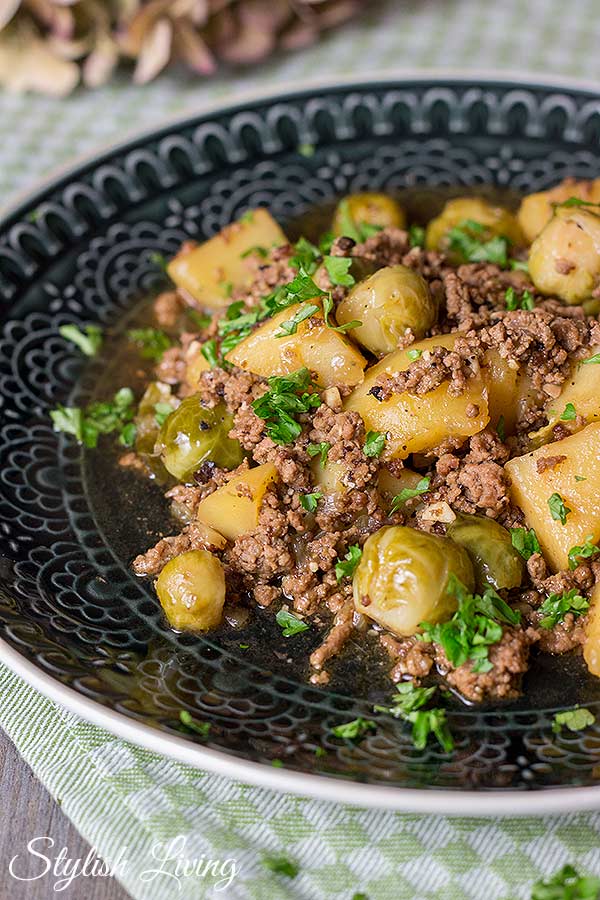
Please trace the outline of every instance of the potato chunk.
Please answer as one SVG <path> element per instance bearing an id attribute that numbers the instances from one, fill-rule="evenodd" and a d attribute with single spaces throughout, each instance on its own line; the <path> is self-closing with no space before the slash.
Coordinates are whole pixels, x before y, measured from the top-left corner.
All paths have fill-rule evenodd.
<path id="1" fill-rule="evenodd" d="M 548 424 L 535 433 L 530 435 L 534 447 L 551 440 L 553 427 L 559 423 L 568 405 L 574 408 L 576 414 L 582 416 L 589 423 L 600 419 L 600 364 L 585 364 L 583 360 L 574 364 L 569 378 L 565 381 L 562 392 L 557 399 L 549 402 L 545 411 L 548 417 Z M 600 353 L 600 345 L 589 350 L 589 358 Z M 574 414 L 570 407 L 566 414 Z"/>
<path id="2" fill-rule="evenodd" d="M 575 181 L 571 178 L 548 190 L 531 194 L 523 198 L 517 214 L 517 219 L 525 237 L 528 243 L 532 243 L 552 217 L 553 213 L 553 203 L 561 203 L 572 197 L 576 197 L 587 202 L 600 203 L 600 179 Z"/>
<path id="3" fill-rule="evenodd" d="M 448 390 L 448 383 L 444 382 L 435 389 L 422 395 L 405 392 L 382 402 L 369 393 L 381 375 L 392 374 L 405 370 L 412 362 L 405 349 L 389 354 L 367 372 L 364 382 L 351 393 L 344 408 L 359 412 L 367 429 L 387 433 L 386 445 L 381 457 L 404 459 L 412 453 L 430 450 L 450 437 L 466 438 L 482 430 L 489 421 L 487 390 L 482 376 L 469 379 L 467 390 L 459 396 L 452 396 Z M 453 347 L 457 334 L 429 338 L 411 345 L 410 351 L 419 350 L 423 353 L 437 346 Z M 466 412 L 473 412 L 476 406 L 476 414 L 469 416 Z"/>
<path id="4" fill-rule="evenodd" d="M 583 647 L 583 655 L 588 668 L 591 674 L 600 677 L 600 584 L 594 588 L 591 598 L 590 605 L 590 609 L 586 619 L 585 630 L 585 641 Z"/>
<path id="5" fill-rule="evenodd" d="M 600 493 L 598 486 L 600 467 L 600 423 L 593 423 L 579 432 L 561 440 L 544 446 L 526 455 L 510 460 L 505 467 L 512 481 L 511 493 L 513 502 L 520 506 L 524 513 L 529 526 L 534 528 L 543 551 L 554 571 L 566 568 L 568 564 L 568 552 L 573 546 L 583 544 L 590 534 L 596 543 L 600 537 Z M 556 492 L 570 510 L 564 524 L 552 518 L 548 502 Z M 539 472 L 537 462 L 545 459 L 549 460 L 548 467 Z"/>
<path id="6" fill-rule="evenodd" d="M 279 478 L 274 464 L 267 463 L 240 473 L 201 501 L 197 511 L 197 519 L 210 526 L 229 540 L 234 540 L 241 535 L 257 529 L 260 510 L 268 486 Z"/>
<path id="7" fill-rule="evenodd" d="M 282 332 L 282 324 L 291 320 L 307 304 L 295 304 L 267 320 L 227 354 L 227 361 L 241 368 L 265 377 L 285 375 L 305 367 L 317 376 L 318 383 L 324 387 L 339 385 L 354 386 L 363 381 L 366 360 L 345 335 L 327 326 L 321 310 L 299 323 L 295 334 L 279 336 Z M 313 305 L 319 305 L 319 301 L 315 300 Z"/>
<path id="8" fill-rule="evenodd" d="M 261 208 L 246 214 L 240 220 L 229 225 L 211 239 L 195 247 L 184 247 L 169 263 L 167 269 L 169 275 L 175 284 L 189 293 L 202 307 L 219 308 L 229 306 L 231 289 L 249 286 L 253 276 L 251 264 L 243 255 L 254 247 L 270 248 L 274 245 L 280 246 L 287 242 L 286 236 L 267 210 Z"/>
<path id="9" fill-rule="evenodd" d="M 215 627 L 220 623 L 225 599 L 225 577 L 222 564 L 213 554 L 205 550 L 190 550 L 169 561 L 160 574 L 156 583 L 157 594 L 171 626 L 179 630 L 195 630 L 202 631 Z"/>

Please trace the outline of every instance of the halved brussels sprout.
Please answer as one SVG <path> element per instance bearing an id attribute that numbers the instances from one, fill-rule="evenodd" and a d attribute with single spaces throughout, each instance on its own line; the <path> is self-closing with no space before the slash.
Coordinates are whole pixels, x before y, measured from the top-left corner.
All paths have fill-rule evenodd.
<path id="1" fill-rule="evenodd" d="M 355 285 L 337 307 L 336 319 L 342 325 L 354 320 L 361 321 L 361 325 L 353 329 L 352 338 L 374 353 L 381 354 L 392 352 L 398 345 L 399 339 L 405 335 L 407 329 L 411 328 L 417 339 L 421 338 L 434 323 L 437 316 L 437 305 L 431 296 L 427 283 L 417 272 L 403 265 L 383 267 L 369 277 Z"/>
<path id="2" fill-rule="evenodd" d="M 404 228 L 406 224 L 406 217 L 404 211 L 394 199 L 382 193 L 363 192 L 350 195 L 340 201 L 335 212 L 332 227 L 335 236 L 348 236 L 354 238 L 360 237 L 360 225 Z"/>
<path id="3" fill-rule="evenodd" d="M 167 470 L 176 478 L 181 481 L 189 479 L 202 463 L 208 460 L 223 468 L 232 469 L 237 467 L 243 460 L 243 451 L 239 442 L 228 437 L 229 432 L 233 426 L 233 419 L 223 403 L 211 410 L 202 405 L 198 396 L 193 396 L 183 400 L 179 407 L 166 419 L 160 431 L 156 445 L 156 450 L 160 455 Z"/>
<path id="4" fill-rule="evenodd" d="M 417 632 L 420 624 L 424 621 L 435 623 L 451 618 L 457 607 L 457 599 L 448 589 L 450 576 L 454 575 L 469 591 L 473 590 L 475 582 L 473 567 L 469 555 L 461 546 L 449 539 L 403 526 L 386 526 L 369 537 L 364 545 L 362 557 L 353 579 L 354 603 L 356 610 L 400 636 L 412 635 Z"/>
<path id="5" fill-rule="evenodd" d="M 156 582 L 157 594 L 171 627 L 182 630 L 205 630 L 215 627 L 220 623 L 225 599 L 225 576 L 222 564 L 213 554 L 205 550 L 191 550 L 179 555 L 166 564 Z"/>
<path id="6" fill-rule="evenodd" d="M 522 557 L 513 546 L 510 534 L 506 529 L 491 519 L 473 515 L 461 515 L 447 528 L 447 535 L 467 550 L 473 563 L 478 589 L 483 590 L 490 585 L 497 590 L 517 588 L 522 582 L 524 566 Z"/>
<path id="7" fill-rule="evenodd" d="M 557 208 L 553 217 L 534 241 L 530 249 L 529 264 L 530 277 L 537 289 L 544 294 L 558 296 L 569 304 L 577 304 L 587 299 L 600 284 L 600 216 L 589 210 L 576 208 Z"/>

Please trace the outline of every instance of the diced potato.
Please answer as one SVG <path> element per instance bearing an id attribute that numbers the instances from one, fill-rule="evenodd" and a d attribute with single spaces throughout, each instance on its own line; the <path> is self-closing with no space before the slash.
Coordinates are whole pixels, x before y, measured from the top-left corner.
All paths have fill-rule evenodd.
<path id="1" fill-rule="evenodd" d="M 366 360 L 345 335 L 327 326 L 321 311 L 299 323 L 295 334 L 277 337 L 283 323 L 291 320 L 302 308 L 303 304 L 295 304 L 267 320 L 227 354 L 227 361 L 241 368 L 265 377 L 285 375 L 305 367 L 316 375 L 318 383 L 324 387 L 339 385 L 355 386 L 363 381 Z"/>
<path id="2" fill-rule="evenodd" d="M 501 357 L 497 350 L 493 349 L 485 353 L 484 364 L 481 373 L 488 392 L 488 408 L 491 427 L 497 430 L 501 417 L 504 425 L 506 435 L 513 434 L 522 409 L 535 393 L 529 375 L 522 369 L 511 366 L 511 361 Z"/>
<path id="3" fill-rule="evenodd" d="M 321 491 L 324 495 L 329 495 L 349 490 L 348 485 L 344 479 L 347 474 L 347 469 L 339 462 L 327 460 L 324 466 L 321 463 L 319 457 L 315 457 L 311 462 L 312 479 L 317 489 Z"/>
<path id="4" fill-rule="evenodd" d="M 600 585 L 596 585 L 592 594 L 590 606 L 585 625 L 585 641 L 583 647 L 583 655 L 586 663 L 591 674 L 600 677 Z"/>
<path id="5" fill-rule="evenodd" d="M 568 567 L 568 552 L 573 546 L 583 544 L 590 534 L 596 543 L 600 537 L 600 423 L 593 423 L 579 432 L 561 440 L 544 446 L 528 454 L 511 460 L 504 466 L 512 481 L 511 494 L 513 501 L 523 510 L 528 525 L 534 528 L 545 556 L 555 571 Z M 557 492 L 571 512 L 567 515 L 565 524 L 553 519 L 547 501 Z M 537 466 L 537 460 L 562 456 L 566 458 L 539 472 Z"/>
<path id="6" fill-rule="evenodd" d="M 482 430 L 489 421 L 486 385 L 481 377 L 475 377 L 469 380 L 467 389 L 460 396 L 452 396 L 448 390 L 448 382 L 443 383 L 437 388 L 423 395 L 417 395 L 406 392 L 382 402 L 369 393 L 381 375 L 392 374 L 405 370 L 411 363 L 407 350 L 402 349 L 390 354 L 368 370 L 364 381 L 347 399 L 345 408 L 357 411 L 362 417 L 368 430 L 374 430 L 386 433 L 387 438 L 382 457 L 403 459 L 415 452 L 431 450 L 450 437 L 466 438 Z M 410 350 L 428 351 L 437 346 L 452 347 L 458 335 L 452 334 L 429 338 L 411 345 Z M 478 408 L 475 416 L 468 416 L 467 412 L 472 405 Z"/>
<path id="7" fill-rule="evenodd" d="M 538 446 L 552 439 L 552 429 L 559 423 L 567 405 L 571 404 L 574 408 L 577 415 L 581 415 L 589 423 L 600 419 L 600 365 L 594 364 L 585 364 L 581 361 L 575 363 L 569 377 L 566 381 L 562 391 L 558 398 L 549 402 L 546 411 L 549 420 L 548 424 L 538 431 L 530 435 L 534 446 Z M 596 346 L 589 351 L 590 357 L 600 353 L 600 346 Z"/>
<path id="8" fill-rule="evenodd" d="M 404 489 L 414 489 L 418 483 L 423 479 L 422 475 L 408 468 L 403 468 L 397 476 L 392 475 L 386 467 L 379 470 L 378 479 L 378 488 L 380 493 L 389 497 L 390 501 Z"/>
<path id="9" fill-rule="evenodd" d="M 197 512 L 198 520 L 208 525 L 229 540 L 234 540 L 241 535 L 257 529 L 260 510 L 268 486 L 279 478 L 274 464 L 267 463 L 247 470 L 236 476 L 200 502 Z"/>
<path id="10" fill-rule="evenodd" d="M 187 350 L 185 356 L 186 367 L 184 379 L 186 384 L 195 392 L 199 390 L 199 383 L 201 374 L 206 371 L 210 371 L 210 365 L 202 353 L 202 343 L 199 341 L 192 341 Z"/>
<path id="11" fill-rule="evenodd" d="M 600 203 L 600 179 L 576 181 L 572 179 L 568 179 L 548 190 L 531 194 L 523 198 L 517 215 L 517 219 L 528 243 L 532 243 L 552 217 L 553 211 L 552 203 L 561 203 L 572 197 L 576 197 L 587 202 Z"/>
<path id="12" fill-rule="evenodd" d="M 217 626 L 221 621 L 226 589 L 224 570 L 220 561 L 209 551 L 197 549 L 186 552 L 169 561 L 160 574 L 156 583 L 157 594 L 170 624 L 176 629 L 203 631 Z"/>
<path id="13" fill-rule="evenodd" d="M 268 249 L 275 245 L 284 245 L 287 241 L 286 236 L 267 210 L 260 208 L 244 215 L 240 220 L 227 226 L 211 239 L 195 247 L 184 247 L 168 265 L 167 272 L 175 284 L 189 293 L 202 307 L 217 308 L 229 306 L 231 290 L 249 285 L 252 279 L 252 264 L 242 255 L 254 247 L 259 246 Z"/>

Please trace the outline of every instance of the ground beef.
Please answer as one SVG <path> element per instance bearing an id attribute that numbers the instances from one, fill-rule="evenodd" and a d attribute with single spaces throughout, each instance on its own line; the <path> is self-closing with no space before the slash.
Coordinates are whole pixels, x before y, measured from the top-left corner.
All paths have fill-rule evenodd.
<path id="1" fill-rule="evenodd" d="M 169 561 L 175 557 L 189 550 L 200 549 L 214 551 L 219 549 L 207 536 L 206 529 L 198 524 L 192 523 L 184 528 L 180 534 L 161 539 L 158 543 L 143 554 L 138 555 L 133 561 L 132 568 L 137 575 L 158 575 Z"/>
<path id="2" fill-rule="evenodd" d="M 335 615 L 332 627 L 324 641 L 310 656 L 310 665 L 317 670 L 321 670 L 325 662 L 332 657 L 338 654 L 352 633 L 353 629 L 353 608 L 352 601 L 348 599 L 341 605 Z"/>
<path id="3" fill-rule="evenodd" d="M 403 681 L 407 676 L 416 680 L 424 678 L 430 673 L 434 659 L 434 649 L 432 644 L 418 640 L 413 637 L 398 640 L 387 633 L 380 637 L 381 644 L 395 662 L 389 677 L 395 682 Z"/>
<path id="4" fill-rule="evenodd" d="M 435 346 L 430 350 L 426 351 L 405 370 L 394 374 L 381 376 L 371 393 L 380 401 L 388 401 L 393 395 L 407 392 L 418 395 L 422 395 L 434 390 L 445 381 L 449 382 L 448 393 L 456 397 L 464 392 L 470 379 L 478 370 L 476 355 L 467 343 L 458 339 L 453 350 L 440 346 Z"/>
<path id="5" fill-rule="evenodd" d="M 547 470 L 554 468 L 568 458 L 564 455 L 553 455 L 545 457 L 539 457 L 536 461 L 536 468 L 538 473 L 541 474 Z"/>
<path id="6" fill-rule="evenodd" d="M 154 302 L 153 308 L 155 317 L 158 325 L 162 328 L 173 328 L 176 324 L 179 316 L 184 306 L 182 299 L 176 291 L 169 291 L 160 294 Z"/>

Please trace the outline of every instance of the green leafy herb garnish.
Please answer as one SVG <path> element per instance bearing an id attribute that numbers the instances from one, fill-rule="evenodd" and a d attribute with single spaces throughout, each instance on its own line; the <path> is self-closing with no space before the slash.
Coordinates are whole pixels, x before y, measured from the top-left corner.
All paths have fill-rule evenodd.
<path id="1" fill-rule="evenodd" d="M 290 444 L 300 435 L 302 428 L 295 417 L 321 406 L 321 401 L 318 394 L 307 391 L 313 386 L 309 370 L 304 368 L 285 376 L 273 376 L 268 379 L 269 390 L 261 397 L 252 402 L 252 406 L 256 415 L 265 420 L 267 433 L 276 444 Z"/>
<path id="2" fill-rule="evenodd" d="M 157 425 L 161 427 L 169 416 L 173 411 L 173 407 L 169 403 L 163 402 L 159 402 L 154 405 L 155 419 Z"/>
<path id="3" fill-rule="evenodd" d="M 168 261 L 164 254 L 158 252 L 154 252 L 149 255 L 149 259 L 151 263 L 161 269 L 161 270 L 166 272 L 167 270 Z"/>
<path id="4" fill-rule="evenodd" d="M 334 727 L 330 730 L 334 736 L 349 740 L 358 740 L 368 732 L 376 729 L 376 724 L 374 721 L 365 719 L 363 717 L 359 717 L 349 722 Z"/>
<path id="5" fill-rule="evenodd" d="M 570 421 L 576 419 L 577 414 L 575 406 L 571 403 L 567 403 L 563 412 L 560 417 L 561 420 L 566 421 Z"/>
<path id="6" fill-rule="evenodd" d="M 600 353 L 598 353 L 585 360 L 584 359 L 582 364 L 600 364 Z"/>
<path id="7" fill-rule="evenodd" d="M 318 502 L 323 496 L 322 492 L 316 491 L 317 492 L 302 494 L 300 496 L 300 504 L 307 512 L 315 512 L 318 507 Z"/>
<path id="8" fill-rule="evenodd" d="M 94 357 L 102 345 L 103 341 L 102 329 L 100 327 L 93 325 L 86 326 L 84 331 L 74 324 L 69 324 L 59 327 L 59 334 L 65 339 L 76 345 L 87 357 Z"/>
<path id="9" fill-rule="evenodd" d="M 212 368 L 218 367 L 220 363 L 216 339 L 212 338 L 204 343 L 201 348 L 201 352 L 204 357 Z"/>
<path id="10" fill-rule="evenodd" d="M 138 329 L 132 329 L 127 332 L 128 338 L 139 346 L 142 358 L 158 361 L 162 358 L 164 352 L 172 346 L 172 342 L 168 335 L 163 331 L 152 328 L 142 328 Z"/>
<path id="11" fill-rule="evenodd" d="M 372 225 L 368 223 L 355 221 L 351 214 L 348 199 L 344 198 L 338 205 L 338 211 L 341 232 L 344 236 L 352 238 L 355 242 L 360 243 L 364 242 L 370 237 L 382 230 L 383 226 Z"/>
<path id="12" fill-rule="evenodd" d="M 540 627 L 547 629 L 551 629 L 558 623 L 563 621 L 566 614 L 571 613 L 576 617 L 580 616 L 589 609 L 589 601 L 578 593 L 576 587 L 563 594 L 555 593 L 550 594 L 539 608 L 539 612 L 544 616 L 540 621 Z"/>
<path id="13" fill-rule="evenodd" d="M 78 442 L 89 448 L 96 448 L 99 434 L 107 434 L 115 432 L 121 433 L 128 423 L 133 419 L 134 411 L 134 395 L 130 388 L 123 388 L 116 392 L 112 401 L 100 402 L 94 402 L 84 409 L 59 405 L 56 409 L 51 411 L 50 415 L 55 431 L 73 435 Z M 129 429 L 128 436 L 132 433 Z"/>
<path id="14" fill-rule="evenodd" d="M 295 878 L 298 874 L 300 870 L 298 865 L 287 858 L 282 856 L 265 856 L 262 861 L 264 866 L 274 873 L 279 874 L 291 879 Z"/>
<path id="15" fill-rule="evenodd" d="M 200 332 L 205 329 L 211 324 L 212 318 L 210 314 L 201 313 L 198 311 L 187 306 L 185 311 L 186 315 Z"/>
<path id="16" fill-rule="evenodd" d="M 534 530 L 520 527 L 510 528 L 511 539 L 513 547 L 517 550 L 526 561 L 535 553 L 541 553 L 541 548 Z"/>
<path id="17" fill-rule="evenodd" d="M 425 229 L 421 226 L 414 224 L 409 227 L 408 233 L 409 235 L 409 243 L 411 247 L 419 247 L 424 248 L 425 244 Z"/>
<path id="18" fill-rule="evenodd" d="M 311 443 L 306 447 L 308 455 L 312 458 L 319 456 L 321 466 L 324 467 L 327 461 L 328 454 L 332 444 L 328 442 L 322 442 L 318 443 Z"/>
<path id="19" fill-rule="evenodd" d="M 193 718 L 188 711 L 182 710 L 179 715 L 180 722 L 183 727 L 190 732 L 206 737 L 209 732 L 211 727 L 210 723 L 200 722 Z"/>
<path id="20" fill-rule="evenodd" d="M 333 300 L 331 294 L 326 294 L 323 298 L 323 306 L 326 325 L 333 330 L 343 333 L 354 328 L 361 326 L 362 322 L 358 320 L 353 320 L 342 325 L 336 326 L 332 325 L 329 320 L 329 317 L 333 309 Z"/>
<path id="21" fill-rule="evenodd" d="M 368 457 L 379 457 L 384 449 L 386 441 L 386 437 L 385 433 L 374 431 L 368 431 L 365 437 L 365 441 L 363 449 L 364 454 Z"/>
<path id="22" fill-rule="evenodd" d="M 289 637 L 304 632 L 310 628 L 309 624 L 303 621 L 288 611 L 280 609 L 275 617 L 278 625 L 282 628 L 282 633 L 284 637 Z"/>
<path id="23" fill-rule="evenodd" d="M 552 519 L 556 521 L 560 521 L 562 525 L 565 525 L 568 516 L 572 510 L 568 507 L 566 505 L 563 499 L 559 493 L 555 491 L 547 501 Z"/>
<path id="24" fill-rule="evenodd" d="M 320 237 L 318 246 L 320 251 L 323 256 L 329 254 L 334 241 L 335 237 L 332 231 L 327 231 Z"/>
<path id="25" fill-rule="evenodd" d="M 582 482 L 587 480 L 587 478 L 585 476 L 575 475 L 574 478 L 576 482 Z"/>
<path id="26" fill-rule="evenodd" d="M 119 436 L 119 442 L 121 445 L 129 448 L 135 445 L 137 434 L 137 430 L 136 425 L 132 422 L 131 422 L 124 426 Z"/>
<path id="27" fill-rule="evenodd" d="M 301 237 L 294 246 L 294 254 L 289 261 L 290 266 L 298 270 L 302 269 L 308 275 L 312 275 L 315 271 L 321 257 L 321 253 L 320 249 L 305 238 Z"/>
<path id="28" fill-rule="evenodd" d="M 504 442 L 506 439 L 505 420 L 503 415 L 501 415 L 498 420 L 496 431 L 501 441 Z"/>
<path id="29" fill-rule="evenodd" d="M 579 731 L 595 723 L 595 717 L 587 708 L 575 707 L 575 708 L 561 712 L 555 714 L 552 727 L 553 733 L 560 733 L 563 726 L 569 730 L 574 732 Z"/>
<path id="30" fill-rule="evenodd" d="M 570 549 L 568 555 L 569 567 L 572 571 L 577 567 L 579 559 L 585 559 L 593 557 L 600 552 L 600 548 L 593 541 L 593 535 L 587 535 L 582 545 L 575 545 Z"/>
<path id="31" fill-rule="evenodd" d="M 310 143 L 303 143 L 298 146 L 298 154 L 306 158 L 309 158 L 313 156 L 315 152 L 315 146 Z"/>
<path id="32" fill-rule="evenodd" d="M 572 196 L 564 201 L 551 203 L 554 208 L 590 207 L 598 207 L 600 204 L 593 202 L 584 200 L 575 196 Z"/>
<path id="33" fill-rule="evenodd" d="M 399 510 L 404 504 L 408 500 L 425 493 L 429 490 L 431 478 L 427 476 L 420 479 L 414 488 L 403 488 L 398 494 L 393 497 L 390 512 L 393 513 Z"/>
<path id="34" fill-rule="evenodd" d="M 241 223 L 252 223 L 254 219 L 254 210 L 248 210 L 237 220 Z"/>
<path id="35" fill-rule="evenodd" d="M 352 545 L 349 548 L 343 560 L 338 559 L 335 565 L 335 570 L 337 581 L 340 582 L 345 577 L 352 577 L 361 560 L 362 551 L 359 545 Z"/>
<path id="36" fill-rule="evenodd" d="M 263 246 L 258 245 L 248 248 L 247 250 L 240 254 L 240 258 L 245 259 L 252 255 L 256 255 L 263 259 L 268 256 L 268 249 Z"/>
<path id="37" fill-rule="evenodd" d="M 528 261 L 524 261 L 511 258 L 509 261 L 509 266 L 511 270 L 516 271 L 522 271 L 528 274 L 529 270 L 528 265 Z"/>
<path id="38" fill-rule="evenodd" d="M 321 310 L 317 304 L 306 304 L 299 309 L 297 313 L 290 319 L 281 323 L 277 332 L 275 332 L 275 337 L 279 338 L 292 335 L 296 333 L 300 323 Z"/>
<path id="39" fill-rule="evenodd" d="M 416 349 L 410 349 L 407 351 L 407 355 L 411 362 L 415 361 L 421 357 L 423 351 L 415 348 Z"/>
<path id="40" fill-rule="evenodd" d="M 390 706 L 375 706 L 374 711 L 386 713 L 402 720 L 412 723 L 412 736 L 415 747 L 420 750 L 424 749 L 431 734 L 435 736 L 442 747 L 446 752 L 450 752 L 454 747 L 454 742 L 447 724 L 445 710 L 439 708 L 421 709 L 432 698 L 436 691 L 436 687 L 425 688 L 416 686 L 411 682 L 405 682 L 397 685 L 397 693 L 392 699 Z"/>
<path id="41" fill-rule="evenodd" d="M 505 301 L 507 310 L 512 311 L 520 309 L 530 311 L 535 308 L 535 302 L 533 297 L 530 292 L 526 290 L 522 293 L 520 299 L 517 295 L 513 287 L 509 287 L 505 293 Z"/>
<path id="42" fill-rule="evenodd" d="M 349 271 L 352 265 L 353 260 L 349 257 L 328 256 L 324 256 L 324 264 L 330 280 L 333 285 L 337 285 L 349 287 L 355 284 L 355 280 Z"/>
<path id="43" fill-rule="evenodd" d="M 470 595 L 464 586 L 452 573 L 449 580 L 447 591 L 458 599 L 458 608 L 450 620 L 433 625 L 427 622 L 421 623 L 422 633 L 419 639 L 440 644 L 453 666 L 457 667 L 469 661 L 474 663 L 473 672 L 485 672 L 492 670 L 492 665 L 488 658 L 489 648 L 501 640 L 503 631 L 502 624 L 517 625 L 520 621 L 520 614 L 514 610 L 491 588 L 486 589 L 483 595 Z"/>
<path id="44" fill-rule="evenodd" d="M 502 267 L 506 267 L 508 263 L 508 256 L 509 238 L 502 236 L 496 236 L 486 239 L 489 233 L 486 228 L 479 223 L 472 220 L 465 220 L 449 230 L 447 235 L 450 250 L 463 258 L 465 262 L 487 262 L 494 263 Z"/>

